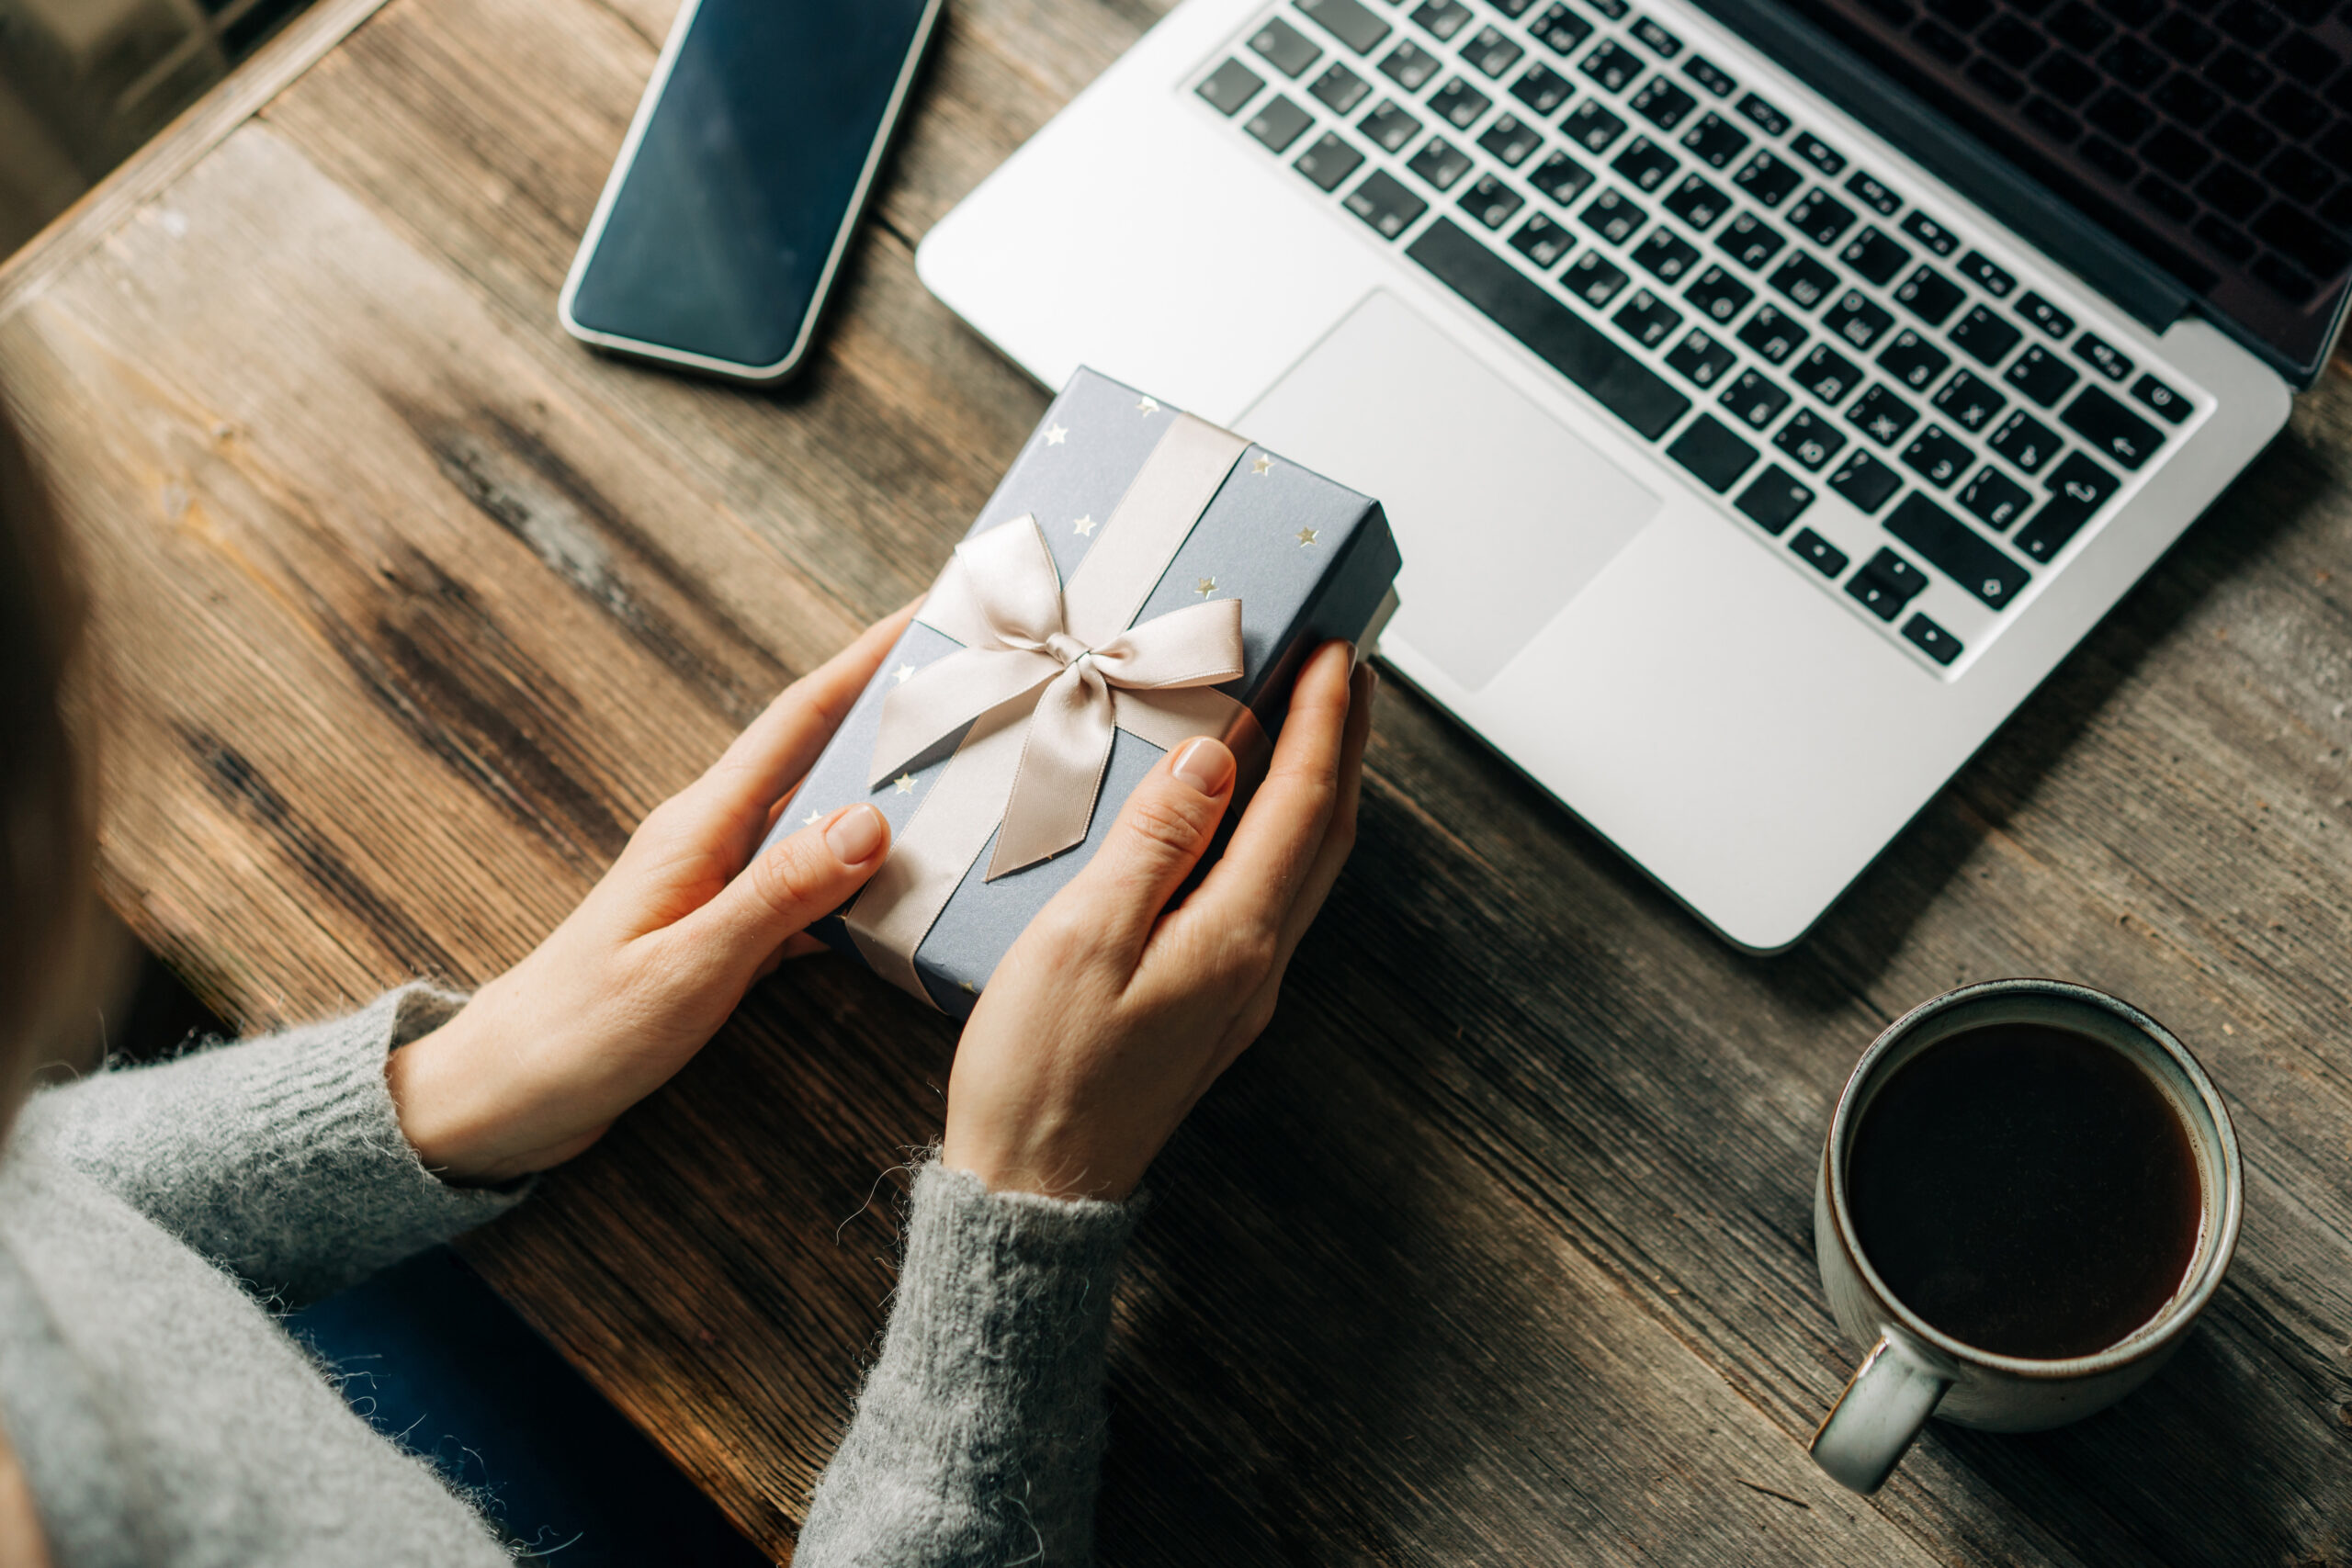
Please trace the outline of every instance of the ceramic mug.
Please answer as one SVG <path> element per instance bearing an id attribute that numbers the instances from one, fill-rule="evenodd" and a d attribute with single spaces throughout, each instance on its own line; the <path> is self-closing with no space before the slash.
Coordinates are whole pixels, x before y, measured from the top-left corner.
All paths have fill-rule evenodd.
<path id="1" fill-rule="evenodd" d="M 2243 1187 L 2240 1154 L 2227 1111 L 2198 1062 L 2167 1030 L 2125 1002 L 2080 986 L 2043 979 L 2009 979 L 1973 985 L 1927 1002 L 1889 1026 L 1860 1058 L 1838 1101 L 1817 1176 L 1815 1225 L 1818 1268 L 1839 1328 L 1868 1353 L 1810 1444 L 1815 1460 L 1839 1483 L 1865 1495 L 1878 1489 L 1930 1416 L 1987 1430 L 2018 1432 L 2058 1427 L 2105 1408 L 2145 1382 L 2176 1350 L 2220 1283 L 2238 1237 Z M 2096 1353 L 2059 1359 L 2035 1359 L 1998 1354 L 1971 1346 L 1935 1327 L 1893 1295 L 1861 1248 L 1847 1190 L 1847 1168 L 1855 1134 L 1890 1075 L 1917 1054 L 1962 1031 L 1997 1023 L 2034 1023 L 2063 1029 L 2120 1051 L 2150 1073 L 2182 1120 L 2197 1162 L 2203 1203 L 2199 1239 L 2181 1282 L 2165 1306 L 2141 1327 Z"/>

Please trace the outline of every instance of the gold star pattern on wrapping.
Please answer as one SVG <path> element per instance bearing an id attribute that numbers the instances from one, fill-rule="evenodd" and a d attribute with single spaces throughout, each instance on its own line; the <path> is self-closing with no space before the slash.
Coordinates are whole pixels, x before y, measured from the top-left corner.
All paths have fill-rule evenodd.
<path id="1" fill-rule="evenodd" d="M 1254 476 L 1264 477 L 1269 474 L 1272 466 L 1272 459 L 1269 457 L 1261 454 L 1253 459 L 1251 471 Z"/>
<path id="2" fill-rule="evenodd" d="M 1213 595 L 1216 589 L 1216 581 L 1212 577 L 1197 579 L 1195 592 L 1204 598 Z"/>
<path id="3" fill-rule="evenodd" d="M 1048 426 L 1045 434 L 1046 444 L 1049 446 L 1059 446 L 1065 444 L 1069 432 L 1065 426 L 1056 423 Z"/>
<path id="4" fill-rule="evenodd" d="M 1301 548 L 1311 547 L 1317 543 L 1319 531 L 1311 527 L 1302 527 L 1295 536 Z"/>
<path id="5" fill-rule="evenodd" d="M 1140 399 L 1136 407 L 1141 416 L 1148 418 L 1161 407 L 1154 399 L 1147 395 Z"/>
<path id="6" fill-rule="evenodd" d="M 1090 537 L 1096 525 L 1096 522 L 1089 514 L 1074 521 L 1073 527 L 1074 531 L 1078 536 Z"/>
<path id="7" fill-rule="evenodd" d="M 969 981 L 960 982 L 960 988 L 965 992 L 969 994 L 978 995 L 977 987 Z"/>
<path id="8" fill-rule="evenodd" d="M 917 782 L 910 773 L 902 773 L 894 781 L 898 794 L 906 795 L 913 793 Z"/>
<path id="9" fill-rule="evenodd" d="M 917 672 L 915 667 L 902 662 L 894 672 L 894 677 L 897 683 L 903 684 Z"/>
<path id="10" fill-rule="evenodd" d="M 812 810 L 803 820 L 803 826 L 815 826 L 822 818 L 823 814 L 821 810 Z"/>

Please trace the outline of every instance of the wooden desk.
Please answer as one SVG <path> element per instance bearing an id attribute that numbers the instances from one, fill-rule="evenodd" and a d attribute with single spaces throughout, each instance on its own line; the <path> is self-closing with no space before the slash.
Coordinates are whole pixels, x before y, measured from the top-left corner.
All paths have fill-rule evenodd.
<path id="1" fill-rule="evenodd" d="M 1299 960 L 1282 1016 L 1169 1150 L 1120 1301 L 1102 1535 L 1106 1562 L 2322 1563 L 2352 1561 L 2352 386 L 2335 373 L 2286 435 L 1791 955 L 1736 955 L 1419 700 L 1385 693 L 1359 854 Z M 688 779 L 773 689 L 923 585 L 1043 407 L 1044 396 L 926 297 L 911 270 L 911 241 L 1152 19 L 1132 0 L 957 0 L 837 318 L 806 384 L 763 398 L 594 360 L 557 330 L 553 298 L 668 21 L 662 0 L 325 0 L 289 36 L 0 276 L 0 378 L 55 467 L 87 561 L 108 673 L 105 881 L 114 905 L 229 1015 L 256 1026 L 345 1005 L 417 972 L 475 982 L 521 956 L 577 899 L 644 809 Z M 1816 1148 L 1843 1075 L 1884 1021 L 1956 982 L 2014 973 L 2069 976 L 2137 999 L 2190 1040 L 2230 1098 L 2245 1150 L 2250 1196 L 2238 1264 L 2201 1330 L 2147 1392 L 2073 1430 L 2021 1440 L 1934 1429 L 1876 1501 L 1845 1496 L 1811 1469 L 1803 1445 L 1850 1363 L 1816 1292 L 1808 1203 Z M 761 991 L 694 1067 L 469 1255 L 757 1539 L 783 1557 L 884 1314 L 901 1151 L 936 1135 L 953 1031 L 863 975 L 819 962 Z"/>

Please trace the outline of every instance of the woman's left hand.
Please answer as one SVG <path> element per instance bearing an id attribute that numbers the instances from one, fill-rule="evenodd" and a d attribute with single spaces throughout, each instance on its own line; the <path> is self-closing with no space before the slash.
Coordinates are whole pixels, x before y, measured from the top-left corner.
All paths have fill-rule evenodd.
<path id="1" fill-rule="evenodd" d="M 811 765 L 904 627 L 911 607 L 876 626 L 823 667 L 787 688 L 698 781 L 649 814 L 615 863 L 575 911 L 521 964 L 482 987 L 454 1020 L 390 1055 L 386 1072 L 403 1132 L 426 1166 L 457 1184 L 499 1183 L 554 1166 L 589 1147 L 618 1115 L 670 1078 L 702 1047 L 757 980 L 811 942 L 802 928 L 846 901 L 884 862 L 889 829 L 869 805 L 845 807 L 752 858 L 784 797 Z"/>

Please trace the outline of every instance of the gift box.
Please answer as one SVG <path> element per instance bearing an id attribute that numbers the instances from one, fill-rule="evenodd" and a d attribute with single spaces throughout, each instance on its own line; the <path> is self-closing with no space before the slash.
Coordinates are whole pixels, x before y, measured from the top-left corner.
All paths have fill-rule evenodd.
<path id="1" fill-rule="evenodd" d="M 1242 763 L 1228 827 L 1265 767 L 1297 673 L 1314 649 L 1337 637 L 1367 649 L 1393 608 L 1400 558 L 1380 503 L 1141 392 L 1081 367 L 1059 394 L 770 836 L 780 837 L 861 799 L 877 807 L 893 829 L 890 856 L 856 898 L 811 931 L 952 1016 L 967 1015 L 999 961 L 1038 909 L 1090 861 L 1127 795 L 1164 753 L 1198 734 L 1223 738 Z"/>

